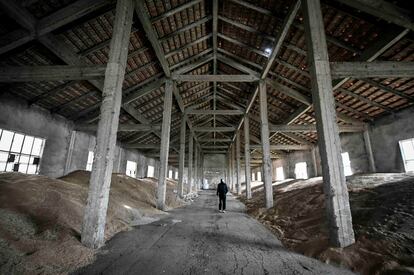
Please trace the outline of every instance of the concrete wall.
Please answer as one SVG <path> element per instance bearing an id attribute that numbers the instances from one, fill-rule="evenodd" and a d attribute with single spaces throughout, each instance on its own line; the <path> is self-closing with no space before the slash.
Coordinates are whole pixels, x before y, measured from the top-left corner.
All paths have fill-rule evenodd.
<path id="1" fill-rule="evenodd" d="M 220 179 L 225 179 L 226 161 L 226 156 L 223 154 L 206 154 L 204 157 L 204 173 L 203 177 L 207 180 L 210 186 L 210 188 L 215 188 L 216 184 L 220 183 Z"/>
<path id="2" fill-rule="evenodd" d="M 0 128 L 14 131 L 47 139 L 45 145 L 40 165 L 40 174 L 55 178 L 60 177 L 72 171 L 85 169 L 88 156 L 88 151 L 93 151 L 96 145 L 96 139 L 94 135 L 77 131 L 73 131 L 74 127 L 72 122 L 60 116 L 50 114 L 47 110 L 34 106 L 29 107 L 27 103 L 22 100 L 5 93 L 0 95 Z M 155 169 L 155 177 L 159 172 L 159 161 L 151 158 L 148 158 L 137 150 L 129 150 L 122 148 L 122 144 L 117 144 L 114 157 L 114 172 L 125 173 L 127 160 L 134 161 L 137 163 L 137 178 L 147 177 L 147 165 L 152 165 Z M 73 139 L 73 147 L 69 151 L 71 139 Z"/>
<path id="3" fill-rule="evenodd" d="M 414 106 L 401 111 L 395 114 L 384 117 L 375 121 L 372 126 L 370 132 L 371 141 L 373 149 L 374 157 L 377 169 L 377 172 L 405 172 L 400 150 L 399 145 L 399 141 L 405 139 L 414 138 Z"/>
<path id="4" fill-rule="evenodd" d="M 405 172 L 400 150 L 399 145 L 399 141 L 405 139 L 414 138 L 414 124 L 412 120 L 414 117 L 414 106 L 401 111 L 393 115 L 386 116 L 375 121 L 370 127 L 369 131 L 377 172 Z M 366 173 L 370 171 L 366 149 L 362 133 L 342 133 L 340 136 L 342 152 L 348 152 L 350 159 L 353 173 Z M 274 181 L 276 177 L 275 173 L 276 167 L 283 166 L 286 177 L 295 178 L 294 170 L 296 162 L 306 161 L 308 170 L 309 177 L 316 176 L 313 166 L 312 151 L 296 151 L 288 154 L 284 159 L 273 161 Z M 321 166 L 318 148 L 316 148 L 316 154 L 317 175 L 321 176 Z"/>

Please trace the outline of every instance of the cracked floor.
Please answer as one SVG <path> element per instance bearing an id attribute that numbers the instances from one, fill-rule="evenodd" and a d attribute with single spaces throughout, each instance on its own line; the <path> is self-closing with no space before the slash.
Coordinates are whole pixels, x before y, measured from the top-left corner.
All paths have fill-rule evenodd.
<path id="1" fill-rule="evenodd" d="M 199 198 L 191 205 L 170 211 L 170 216 L 148 225 L 137 226 L 134 230 L 120 233 L 110 240 L 99 254 L 96 261 L 90 265 L 78 271 L 77 274 L 352 274 L 351 272 L 331 266 L 285 249 L 277 238 L 261 224 L 244 213 L 244 205 L 230 195 L 228 199 L 228 212 L 222 214 L 217 211 L 218 200 L 213 191 L 202 191 Z"/>

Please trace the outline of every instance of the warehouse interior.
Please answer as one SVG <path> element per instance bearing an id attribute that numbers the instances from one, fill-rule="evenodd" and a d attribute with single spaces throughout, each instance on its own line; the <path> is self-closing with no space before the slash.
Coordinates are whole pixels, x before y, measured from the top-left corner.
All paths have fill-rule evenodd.
<path id="1" fill-rule="evenodd" d="M 233 274 L 258 272 L 265 274 L 291 274 L 292 270 L 312 274 L 390 274 L 414 274 L 414 202 L 409 198 L 414 192 L 414 11 L 408 1 L 396 0 L 78 0 L 0 0 L 0 254 L 0 274 L 94 274 L 98 273 L 185 274 L 216 273 Z M 218 214 L 214 189 L 222 179 L 230 189 L 227 216 Z M 175 249 L 184 249 L 192 260 L 181 265 L 184 260 L 169 250 L 169 243 Z M 228 246 L 219 246 L 220 237 L 233 240 Z M 197 245 L 183 239 L 179 232 L 188 234 Z M 133 263 L 123 254 L 136 255 L 139 261 Z M 281 262 L 274 262 L 275 253 L 280 253 Z M 266 250 L 265 256 L 258 257 L 260 248 Z M 223 254 L 213 255 L 218 246 Z"/>

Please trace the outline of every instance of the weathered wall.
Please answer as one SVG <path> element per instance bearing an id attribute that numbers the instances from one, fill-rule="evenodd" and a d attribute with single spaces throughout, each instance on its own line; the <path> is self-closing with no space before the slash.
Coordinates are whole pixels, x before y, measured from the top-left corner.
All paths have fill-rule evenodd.
<path id="1" fill-rule="evenodd" d="M 394 114 L 379 119 L 373 123 L 370 133 L 372 148 L 377 169 L 377 172 L 405 172 L 400 150 L 399 145 L 399 141 L 405 139 L 414 138 L 414 107 L 411 107 Z"/>
<path id="2" fill-rule="evenodd" d="M 220 179 L 225 179 L 226 159 L 224 154 L 206 154 L 204 157 L 204 177 L 208 182 L 210 186 L 210 188 L 214 188 L 220 181 Z"/>
<path id="3" fill-rule="evenodd" d="M 50 114 L 47 110 L 34 106 L 29 107 L 22 99 L 18 100 L 13 96 L 3 93 L 0 97 L 0 128 L 10 130 L 46 139 L 44 150 L 40 165 L 40 174 L 55 178 L 61 176 L 75 170 L 85 170 L 88 156 L 88 151 L 93 151 L 96 144 L 96 139 L 93 134 L 76 131 L 72 134 L 74 127 L 72 122 L 60 116 Z M 114 159 L 114 172 L 126 173 L 126 161 L 129 160 L 137 162 L 137 178 L 146 177 L 147 169 L 147 165 L 153 165 L 155 169 L 155 177 L 159 172 L 159 161 L 145 156 L 137 150 L 128 150 L 124 149 L 120 150 L 120 144 L 116 145 Z M 74 138 L 73 143 L 74 145 L 72 150 L 70 159 L 68 159 L 68 155 L 71 138 Z"/>
<path id="4" fill-rule="evenodd" d="M 58 177 L 63 175 L 70 136 L 72 125 L 68 121 L 61 117 L 57 116 L 53 116 L 46 112 L 42 109 L 37 107 L 29 107 L 25 102 L 19 101 L 7 94 L 2 94 L 0 97 L 0 128 L 14 131 L 39 137 L 45 138 L 46 141 L 40 165 L 40 173 L 52 177 Z"/>

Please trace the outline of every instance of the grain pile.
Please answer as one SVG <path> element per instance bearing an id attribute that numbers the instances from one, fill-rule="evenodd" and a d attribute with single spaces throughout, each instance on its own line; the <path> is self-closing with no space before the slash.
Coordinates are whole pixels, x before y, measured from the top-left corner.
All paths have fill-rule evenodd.
<path id="1" fill-rule="evenodd" d="M 285 246 L 295 251 L 321 260 L 328 263 L 333 263 L 345 267 L 362 274 L 414 274 L 414 176 L 400 174 L 393 176 L 376 174 L 374 175 L 358 175 L 348 178 L 351 208 L 355 232 L 357 240 L 355 244 L 343 249 L 329 247 L 328 238 L 328 229 L 326 221 L 322 178 L 314 178 L 306 180 L 290 180 L 274 186 L 275 207 L 264 210 L 263 189 L 253 193 L 253 199 L 247 202 L 242 198 L 246 204 L 248 213 L 253 216 L 275 233 Z"/>
<path id="2" fill-rule="evenodd" d="M 14 173 L 0 173 L 0 274 L 66 274 L 81 266 L 88 264 L 94 259 L 95 252 L 82 246 L 80 242 L 80 235 L 84 209 L 87 197 L 89 177 L 91 173 L 84 171 L 77 171 L 59 179 L 53 179 L 43 176 Z M 118 232 L 130 229 L 131 226 L 153 222 L 166 213 L 155 210 L 157 179 L 149 178 L 140 180 L 132 178 L 122 174 L 113 174 L 112 179 L 105 236 L 107 240 Z M 176 195 L 176 182 L 168 180 L 166 202 L 168 208 L 175 208 L 184 204 Z"/>

